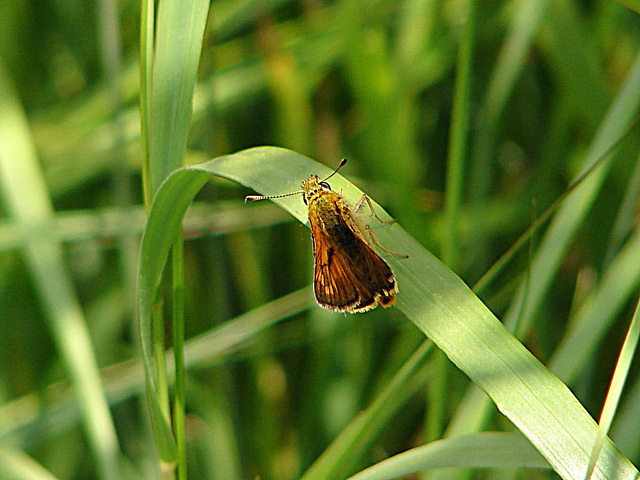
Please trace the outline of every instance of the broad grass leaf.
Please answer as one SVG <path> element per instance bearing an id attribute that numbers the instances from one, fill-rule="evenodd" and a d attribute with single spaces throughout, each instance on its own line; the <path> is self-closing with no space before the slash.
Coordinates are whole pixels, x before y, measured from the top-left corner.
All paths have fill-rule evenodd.
<path id="1" fill-rule="evenodd" d="M 563 478 L 582 479 L 586 471 L 590 452 L 597 433 L 597 424 L 564 384 L 538 361 L 498 320 L 461 280 L 397 224 L 376 227 L 376 234 L 382 244 L 392 250 L 408 254 L 408 259 L 387 258 L 396 274 L 400 291 L 396 307 L 447 354 L 451 360 L 490 396 L 501 412 L 510 419 Z M 163 183 L 155 199 L 144 236 L 140 262 L 140 324 L 147 374 L 153 373 L 153 362 L 150 354 L 150 312 L 173 237 L 191 200 L 212 174 L 236 181 L 262 194 L 274 195 L 298 190 L 301 182 L 311 174 L 324 175 L 330 173 L 329 169 L 295 152 L 275 147 L 258 147 L 177 170 Z M 608 440 L 604 446 L 594 473 L 594 478 L 636 478 L 637 470 Z M 273 200 L 299 220 L 306 223 L 306 207 L 297 195 Z M 330 182 L 334 190 L 341 190 L 348 201 L 355 201 L 362 191 L 337 174 Z M 381 217 L 389 218 L 381 208 L 376 207 Z"/>

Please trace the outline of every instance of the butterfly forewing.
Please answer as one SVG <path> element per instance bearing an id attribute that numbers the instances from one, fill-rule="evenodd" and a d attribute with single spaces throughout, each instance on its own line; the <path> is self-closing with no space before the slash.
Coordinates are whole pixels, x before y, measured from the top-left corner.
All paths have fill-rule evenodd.
<path id="1" fill-rule="evenodd" d="M 336 311 L 361 312 L 371 309 L 380 304 L 386 307 L 394 303 L 397 290 L 394 276 L 389 266 L 366 242 L 356 224 L 349 209 L 339 196 L 333 192 L 327 192 L 322 201 L 331 203 L 336 214 L 331 217 L 331 221 L 327 222 L 310 213 L 309 217 L 314 246 L 315 271 L 314 276 L 314 289 L 318 303 L 325 308 Z"/>

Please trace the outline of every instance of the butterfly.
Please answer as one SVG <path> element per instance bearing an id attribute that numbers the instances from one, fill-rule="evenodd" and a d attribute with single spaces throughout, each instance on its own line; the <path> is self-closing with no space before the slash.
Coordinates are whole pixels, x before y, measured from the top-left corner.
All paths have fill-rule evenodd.
<path id="1" fill-rule="evenodd" d="M 332 190 L 327 180 L 347 163 L 344 158 L 331 175 L 321 180 L 317 175 L 312 175 L 301 183 L 301 190 L 287 194 L 270 196 L 252 195 L 246 197 L 244 201 L 253 201 L 302 194 L 304 203 L 308 206 L 308 215 L 313 245 L 314 269 L 314 290 L 317 303 L 322 307 L 332 311 L 352 313 L 364 312 L 379 306 L 390 307 L 395 301 L 398 290 L 395 276 L 389 266 L 373 248 L 378 247 L 386 252 L 404 258 L 408 256 L 396 253 L 381 246 L 369 226 L 359 224 L 354 215 L 366 203 L 374 217 L 382 223 L 394 223 L 394 220 L 385 221 L 376 214 L 370 198 L 364 193 L 352 209 L 348 205 L 342 195 Z"/>

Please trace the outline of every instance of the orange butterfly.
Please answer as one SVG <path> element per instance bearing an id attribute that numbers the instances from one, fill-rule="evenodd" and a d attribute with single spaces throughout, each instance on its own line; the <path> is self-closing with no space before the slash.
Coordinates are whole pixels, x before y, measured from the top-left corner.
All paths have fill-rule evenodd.
<path id="1" fill-rule="evenodd" d="M 393 304 L 398 290 L 394 274 L 389 266 L 373 249 L 374 245 L 391 254 L 406 258 L 408 256 L 395 253 L 379 245 L 370 227 L 358 225 L 351 210 L 341 195 L 333 191 L 326 181 L 347 163 L 344 158 L 334 172 L 323 180 L 314 174 L 302 183 L 302 190 L 283 195 L 269 196 L 248 195 L 244 201 L 253 201 L 271 198 L 277 198 L 302 193 L 304 202 L 308 207 L 308 216 L 312 235 L 315 270 L 314 275 L 314 289 L 317 302 L 322 307 L 333 311 L 353 313 L 365 312 L 379 305 L 387 308 Z M 378 217 L 369 198 L 364 193 L 353 209 L 356 213 L 366 200 L 373 216 L 383 223 L 392 223 L 396 220 L 385 221 Z"/>

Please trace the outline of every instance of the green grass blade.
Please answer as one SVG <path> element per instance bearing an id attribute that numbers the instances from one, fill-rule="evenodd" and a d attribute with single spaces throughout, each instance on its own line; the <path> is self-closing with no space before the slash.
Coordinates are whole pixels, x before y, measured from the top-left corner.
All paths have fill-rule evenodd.
<path id="1" fill-rule="evenodd" d="M 194 196 L 209 178 L 206 174 L 195 174 L 181 183 L 175 180 L 183 178 L 179 175 L 174 175 L 165 182 L 163 190 L 164 196 L 155 199 L 150 213 L 141 248 L 139 276 L 139 325 L 141 337 L 141 345 L 147 381 L 152 424 L 160 455 L 163 460 L 170 462 L 176 459 L 176 448 L 168 418 L 164 412 L 159 395 L 156 373 L 157 367 L 152 359 L 154 354 L 153 325 L 153 313 L 157 290 L 160 284 L 166 259 L 181 223 L 183 215 Z M 163 230 L 162 225 L 166 222 L 167 229 Z M 159 216 L 167 214 L 166 219 Z"/>
<path id="2" fill-rule="evenodd" d="M 575 317 L 572 322 L 572 327 L 562 339 L 548 363 L 549 368 L 565 382 L 570 385 L 575 383 L 579 375 L 600 344 L 602 340 L 616 320 L 617 316 L 634 294 L 640 281 L 640 232 L 636 231 L 612 262 L 599 283 L 597 288 L 576 313 Z"/>
<path id="3" fill-rule="evenodd" d="M 152 198 L 160 185 L 171 172 L 183 164 L 192 114 L 192 106 L 199 61 L 209 5 L 207 0 L 184 2 L 176 0 L 166 0 L 159 3 L 154 31 L 152 2 L 145 4 L 142 13 L 142 41 L 143 55 L 141 108 L 143 132 L 148 136 L 143 140 L 145 163 L 143 183 L 146 201 Z M 154 434 L 161 458 L 168 462 L 179 460 L 179 475 L 183 476 L 186 468 L 184 455 L 176 456 L 175 444 L 169 423 L 167 397 L 167 383 L 164 372 L 164 341 L 160 334 L 163 330 L 160 310 L 157 305 L 155 314 L 151 314 L 153 306 L 149 311 L 155 322 L 149 329 L 156 332 L 155 345 L 145 344 L 151 337 L 142 337 L 143 349 L 154 352 L 157 357 L 153 373 L 147 368 L 147 386 L 152 390 L 148 392 Z M 176 413 L 179 425 L 175 428 L 179 445 L 184 446 L 184 431 L 181 413 Z M 184 394 L 184 384 L 178 384 L 176 388 L 178 399 Z M 146 324 L 146 319 L 140 318 L 141 324 Z M 182 404 L 173 408 L 184 408 Z"/>
<path id="4" fill-rule="evenodd" d="M 185 421 L 185 410 L 186 406 L 185 397 L 185 374 L 184 333 L 185 329 L 184 318 L 184 264 L 182 234 L 182 228 L 179 227 L 172 250 L 173 290 L 172 294 L 173 308 L 173 337 L 175 380 L 175 389 L 173 411 L 174 428 L 176 433 L 178 476 L 180 480 L 187 480 Z"/>
<path id="5" fill-rule="evenodd" d="M 463 37 L 458 54 L 451 127 L 449 135 L 444 217 L 446 227 L 445 234 L 441 248 L 443 261 L 454 271 L 458 271 L 461 250 L 458 235 L 459 218 L 462 205 L 465 165 L 467 158 L 469 131 L 469 112 L 473 54 L 476 28 L 476 0 L 468 0 L 466 4 L 466 23 Z M 448 401 L 447 396 L 450 363 L 440 353 L 436 363 L 438 372 L 437 379 L 427 393 L 427 409 L 429 413 L 426 418 L 425 441 L 432 441 L 440 438 L 444 429 Z"/>
<path id="6" fill-rule="evenodd" d="M 417 388 L 423 385 L 423 381 L 416 382 L 416 378 L 429 355 L 433 350 L 432 342 L 425 341 L 416 350 L 388 384 L 367 409 L 355 418 L 350 423 L 305 473 L 301 480 L 318 480 L 330 478 L 342 478 L 351 473 L 380 431 L 400 408 L 406 403 Z"/>
<path id="7" fill-rule="evenodd" d="M 56 477 L 30 457 L 23 452 L 6 446 L 0 447 L 0 478 L 16 480 L 56 480 Z"/>
<path id="8" fill-rule="evenodd" d="M 114 426 L 104 393 L 94 352 L 84 316 L 69 272 L 65 263 L 62 247 L 52 228 L 53 208 L 38 161 L 26 118 L 10 80 L 0 63 L 0 170 L 0 192 L 3 202 L 3 206 L 16 223 L 26 232 L 23 251 L 46 315 L 50 331 L 59 353 L 64 362 L 82 407 L 84 424 L 89 443 L 97 460 L 97 471 L 102 479 L 120 479 L 118 463 L 119 446 Z"/>
<path id="9" fill-rule="evenodd" d="M 635 352 L 640 336 L 640 302 L 637 302 L 635 311 L 632 321 L 622 346 L 603 408 L 599 422 L 599 426 L 597 438 L 593 448 L 589 464 L 588 473 L 587 478 L 591 477 L 596 462 L 607 435 L 615 414 Z"/>
<path id="10" fill-rule="evenodd" d="M 494 150 L 498 135 L 499 123 L 507 103 L 510 98 L 517 81 L 526 63 L 526 58 L 529 53 L 535 35 L 540 27 L 550 3 L 550 0 L 517 0 L 514 5 L 510 28 L 490 78 L 486 96 L 483 102 L 472 153 L 470 195 L 474 198 L 480 198 L 485 196 L 490 188 L 492 171 L 491 162 L 495 158 Z"/>
<path id="11" fill-rule="evenodd" d="M 640 198 L 640 157 L 636 159 L 634 171 L 630 176 L 629 182 L 624 194 L 623 199 L 617 211 L 614 224 L 611 230 L 609 244 L 605 256 L 604 264 L 608 266 L 633 230 L 636 207 Z"/>
<path id="12" fill-rule="evenodd" d="M 640 13 L 640 0 L 618 0 L 620 3 L 635 11 L 636 13 Z"/>
<path id="13" fill-rule="evenodd" d="M 389 458 L 349 478 L 349 480 L 384 480 L 397 478 L 401 476 L 430 469 L 447 467 L 484 469 L 491 468 L 549 468 L 549 464 L 545 460 L 531 445 L 528 441 L 519 434 L 491 432 L 492 433 L 478 433 L 456 438 L 436 441 L 407 451 Z"/>
<path id="14" fill-rule="evenodd" d="M 396 306 L 446 353 L 449 358 L 492 398 L 502 413 L 511 420 L 563 478 L 582 479 L 586 471 L 590 452 L 597 432 L 597 425 L 570 391 L 515 339 L 461 280 L 412 238 L 398 224 L 377 227 L 376 233 L 381 243 L 394 250 L 406 253 L 411 257 L 405 260 L 388 258 L 396 274 L 400 290 Z M 295 152 L 272 147 L 263 147 L 248 150 L 178 170 L 171 175 L 160 189 L 154 203 L 143 240 L 140 269 L 140 310 L 143 345 L 149 334 L 150 310 L 173 237 L 191 200 L 210 175 L 217 175 L 237 181 L 263 194 L 278 194 L 294 191 L 309 174 L 326 175 L 330 170 Z M 637 470 L 608 440 L 604 446 L 594 473 L 594 478 L 635 478 Z M 302 222 L 306 222 L 306 208 L 297 196 L 273 200 Z M 347 201 L 355 201 L 362 192 L 337 174 L 332 180 L 333 189 L 342 190 Z M 148 371 L 154 368 L 145 348 L 145 364 Z M 389 218 L 379 206 L 380 216 Z"/>
<path id="15" fill-rule="evenodd" d="M 192 100 L 195 87 L 202 42 L 209 4 L 208 0 L 200 0 L 185 2 L 177 0 L 169 0 L 159 2 L 153 64 L 153 73 L 151 93 L 151 124 L 149 128 L 150 167 L 148 173 L 150 177 L 150 188 L 152 196 L 169 173 L 183 164 L 192 112 Z"/>
<path id="16" fill-rule="evenodd" d="M 612 158 L 608 158 L 588 178 L 571 193 L 554 218 L 541 242 L 535 259 L 531 267 L 531 280 L 527 303 L 522 311 L 521 326 L 520 331 L 527 332 L 534 316 L 551 285 L 551 280 L 559 267 L 560 262 L 574 237 L 576 232 L 593 204 L 612 162 Z M 583 162 L 582 170 L 588 170 L 591 165 L 599 160 L 604 152 L 621 137 L 634 118 L 640 104 L 640 55 L 638 55 L 634 64 L 631 68 L 624 87 L 611 107 L 600 127 Z M 507 325 L 514 324 L 520 311 L 520 301 L 515 301 L 504 319 Z"/>
<path id="17" fill-rule="evenodd" d="M 611 429 L 610 437 L 616 440 L 616 443 L 619 447 L 629 458 L 637 460 L 640 456 L 640 446 L 637 433 L 640 429 L 640 414 L 637 407 L 640 403 L 640 380 L 638 377 L 634 382 L 627 387 L 627 394 L 623 399 Z"/>
<path id="18" fill-rule="evenodd" d="M 185 357 L 187 368 L 202 368 L 223 362 L 225 358 L 251 344 L 253 338 L 277 323 L 307 310 L 314 302 L 312 288 L 303 288 L 260 306 L 206 332 L 192 338 L 186 342 Z M 5 440 L 11 436 L 24 435 L 31 439 L 40 439 L 36 433 L 45 430 L 52 432 L 65 432 L 77 425 L 79 417 L 77 399 L 63 385 L 55 384 L 51 387 L 57 391 L 55 397 L 59 399 L 51 404 L 46 412 L 42 412 L 35 394 L 29 394 L 11 401 L 0 406 L 0 440 Z M 111 405 L 117 405 L 145 391 L 145 378 L 142 360 L 136 358 L 105 368 L 103 372 L 105 388 Z M 172 366 L 173 354 L 170 350 L 166 355 L 169 363 L 168 380 L 172 381 L 174 373 Z M 40 445 L 37 440 L 28 445 Z"/>
<path id="19" fill-rule="evenodd" d="M 142 0 L 141 5 L 140 46 L 140 97 L 139 101 L 140 115 L 140 131 L 143 155 L 142 168 L 143 189 L 144 203 L 147 208 L 150 208 L 152 197 L 152 192 L 150 182 L 150 153 L 149 140 L 150 134 L 149 127 L 151 123 L 151 101 L 153 62 L 154 41 L 154 24 L 155 4 L 153 0 Z"/>
<path id="20" fill-rule="evenodd" d="M 470 95 L 472 76 L 472 63 L 474 47 L 476 23 L 476 0 L 468 0 L 467 5 L 466 23 L 463 40 L 458 55 L 451 129 L 449 139 L 449 152 L 448 157 L 444 215 L 446 220 L 446 233 L 442 246 L 442 254 L 444 262 L 456 272 L 460 249 L 458 235 L 459 216 L 462 205 L 465 165 L 467 159 Z"/>
<path id="21" fill-rule="evenodd" d="M 631 70 L 625 86 L 603 121 L 598 134 L 592 144 L 583 164 L 585 174 L 595 163 L 602 162 L 577 185 L 572 183 L 570 196 L 564 201 L 546 234 L 532 265 L 527 301 L 521 315 L 520 304 L 516 301 L 506 316 L 505 323 L 511 327 L 520 319 L 520 334 L 528 330 L 538 306 L 542 301 L 561 260 L 579 225 L 603 180 L 603 176 L 611 162 L 612 158 L 603 158 L 603 152 L 611 152 L 612 146 L 618 144 L 621 137 L 627 134 L 638 106 L 640 87 L 640 56 Z M 636 241 L 632 238 L 618 255 L 619 259 L 613 262 L 593 300 L 582 307 L 578 314 L 583 318 L 575 322 L 576 330 L 563 338 L 548 367 L 564 381 L 570 384 L 588 356 L 588 352 L 597 347 L 597 341 L 606 331 L 606 324 L 614 320 L 613 314 L 627 298 L 637 281 L 632 273 L 638 269 L 634 254 Z M 485 396 L 476 396 L 477 402 L 489 407 Z M 456 425 L 467 425 L 472 423 L 459 418 Z"/>

